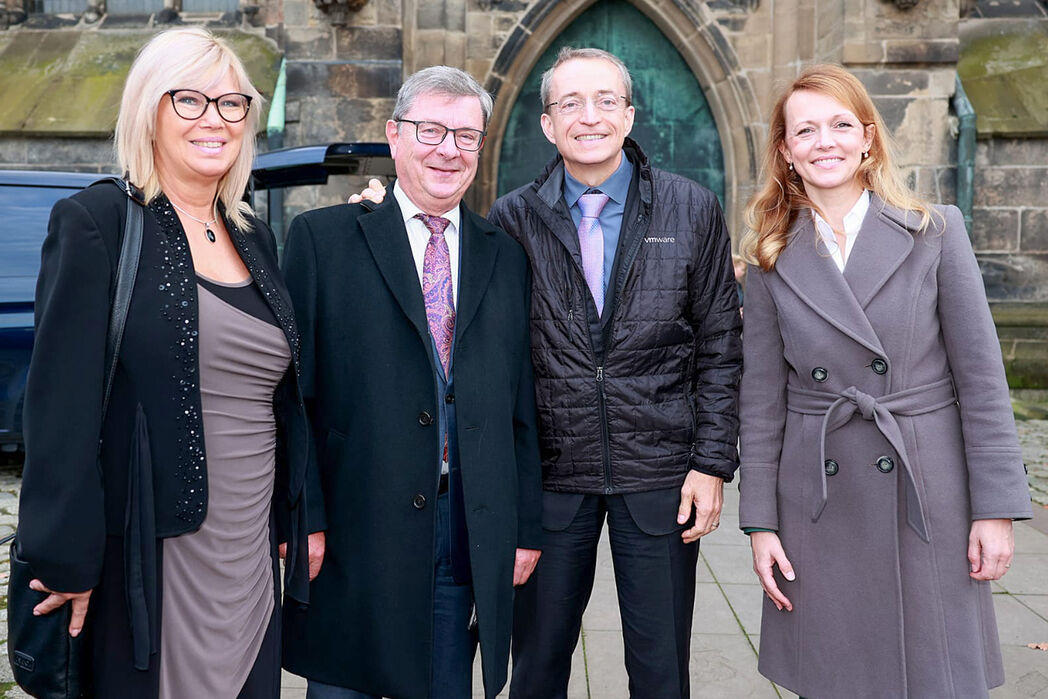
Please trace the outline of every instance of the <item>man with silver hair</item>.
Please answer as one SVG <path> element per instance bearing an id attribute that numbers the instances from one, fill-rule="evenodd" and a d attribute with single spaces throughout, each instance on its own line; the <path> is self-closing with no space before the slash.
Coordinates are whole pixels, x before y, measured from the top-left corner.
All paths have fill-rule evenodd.
<path id="1" fill-rule="evenodd" d="M 285 667 L 309 679 L 309 699 L 378 697 L 458 699 L 471 696 L 472 662 L 477 642 L 483 650 L 484 696 L 494 697 L 506 683 L 514 586 L 527 581 L 539 557 L 541 491 L 529 334 L 530 277 L 524 249 L 504 232 L 470 211 L 460 200 L 475 176 L 493 100 L 472 77 L 458 69 L 438 65 L 406 79 L 385 130 L 398 173 L 382 204 L 347 204 L 304 213 L 292 222 L 285 254 L 285 274 L 302 336 L 302 386 L 316 446 L 289 445 L 291 459 L 314 459 L 319 466 L 322 493 L 310 493 L 310 531 L 326 531 L 325 564 L 311 586 L 309 607 L 290 604 L 284 614 Z"/>
<path id="2" fill-rule="evenodd" d="M 564 48 L 543 78 L 541 126 L 559 153 L 535 181 L 496 200 L 488 219 L 511 233 L 526 249 L 534 276 L 532 332 L 543 476 L 543 557 L 530 581 L 518 591 L 514 620 L 512 699 L 546 699 L 566 696 L 572 657 L 593 583 L 598 540 L 607 520 L 621 617 L 631 698 L 686 699 L 689 695 L 689 656 L 699 539 L 719 526 L 723 483 L 731 480 L 737 467 L 737 394 L 741 368 L 740 317 L 730 255 L 730 242 L 716 196 L 694 182 L 651 166 L 639 145 L 627 137 L 635 121 L 630 73 L 620 59 L 602 50 Z"/>

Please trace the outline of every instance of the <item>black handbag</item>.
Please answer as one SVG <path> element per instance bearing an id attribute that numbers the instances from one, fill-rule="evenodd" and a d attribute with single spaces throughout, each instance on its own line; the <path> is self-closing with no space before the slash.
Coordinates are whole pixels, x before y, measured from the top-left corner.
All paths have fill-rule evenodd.
<path id="1" fill-rule="evenodd" d="M 45 599 L 49 594 L 30 589 L 29 582 L 36 577 L 20 554 L 19 543 L 16 537 L 10 548 L 10 572 L 8 592 L 8 653 L 15 681 L 28 694 L 39 699 L 79 699 L 84 696 L 84 671 L 88 647 L 86 639 L 89 624 L 75 639 L 68 634 L 72 606 L 68 604 L 49 614 L 33 617 L 33 608 Z M 106 341 L 106 380 L 102 408 L 103 418 L 106 413 L 128 309 L 140 258 L 143 224 L 141 193 L 123 179 L 107 178 L 98 182 L 115 182 L 128 196 L 126 222 L 118 264 L 116 288 L 112 305 Z"/>

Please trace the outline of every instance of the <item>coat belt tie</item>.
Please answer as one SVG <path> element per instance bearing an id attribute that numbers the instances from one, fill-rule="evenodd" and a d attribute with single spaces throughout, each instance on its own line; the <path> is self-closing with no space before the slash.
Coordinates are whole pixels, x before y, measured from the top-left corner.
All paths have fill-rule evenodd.
<path id="1" fill-rule="evenodd" d="M 956 402 L 956 394 L 952 377 L 947 377 L 934 382 L 878 397 L 871 396 L 852 386 L 836 393 L 787 386 L 787 410 L 798 413 L 823 416 L 820 434 L 820 452 L 818 468 L 821 480 L 821 493 L 813 505 L 812 522 L 817 521 L 825 508 L 828 496 L 825 468 L 825 442 L 827 434 L 843 426 L 858 413 L 863 419 L 872 421 L 898 454 L 906 475 L 906 504 L 908 525 L 926 542 L 930 541 L 924 507 L 917 484 L 916 475 L 908 455 L 897 417 L 918 415 L 933 412 Z"/>

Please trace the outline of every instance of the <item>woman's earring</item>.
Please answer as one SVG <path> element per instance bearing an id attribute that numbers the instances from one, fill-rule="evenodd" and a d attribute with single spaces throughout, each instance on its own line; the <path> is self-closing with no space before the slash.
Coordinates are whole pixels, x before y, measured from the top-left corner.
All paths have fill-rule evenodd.
<path id="1" fill-rule="evenodd" d="M 793 163 L 789 161 L 788 166 L 789 171 L 793 171 L 794 169 Z"/>
<path id="2" fill-rule="evenodd" d="M 865 159 L 869 157 L 869 151 L 865 151 L 862 156 L 864 160 Z"/>

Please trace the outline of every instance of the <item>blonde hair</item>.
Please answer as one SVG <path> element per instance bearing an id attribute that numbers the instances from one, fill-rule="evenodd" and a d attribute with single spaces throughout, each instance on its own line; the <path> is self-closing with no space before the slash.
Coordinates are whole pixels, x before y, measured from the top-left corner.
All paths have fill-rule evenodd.
<path id="1" fill-rule="evenodd" d="M 762 159 L 763 185 L 747 206 L 744 219 L 748 229 L 741 241 L 740 250 L 749 263 L 757 265 L 767 271 L 773 269 L 779 255 L 785 247 L 790 229 L 800 210 L 818 209 L 806 194 L 800 176 L 790 169 L 780 150 L 786 138 L 785 107 L 787 101 L 795 92 L 803 90 L 821 93 L 837 101 L 854 113 L 864 127 L 874 126 L 872 141 L 867 157 L 861 160 L 855 175 L 864 188 L 871 191 L 888 204 L 920 216 L 918 230 L 924 231 L 930 221 L 933 211 L 906 187 L 893 163 L 893 146 L 890 134 L 863 84 L 852 74 L 838 65 L 824 64 L 809 67 L 781 93 L 771 112 L 768 136 Z"/>
<path id="2" fill-rule="evenodd" d="M 219 181 L 217 194 L 231 220 L 241 229 L 250 229 L 251 207 L 242 200 L 250 175 L 255 152 L 254 136 L 258 128 L 263 99 L 252 83 L 242 63 L 226 42 L 200 27 L 169 29 L 156 35 L 140 50 L 127 76 L 115 131 L 116 156 L 121 169 L 145 194 L 148 202 L 162 193 L 154 159 L 154 147 L 158 109 L 168 90 L 181 88 L 205 90 L 216 84 L 232 72 L 241 92 L 252 97 L 252 103 L 245 121 L 245 130 L 239 154 L 230 169 Z"/>

